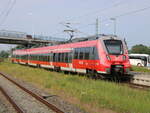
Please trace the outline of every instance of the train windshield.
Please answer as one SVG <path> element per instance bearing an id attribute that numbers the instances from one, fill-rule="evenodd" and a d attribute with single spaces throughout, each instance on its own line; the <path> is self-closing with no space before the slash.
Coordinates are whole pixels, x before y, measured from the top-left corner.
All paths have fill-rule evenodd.
<path id="1" fill-rule="evenodd" d="M 120 40 L 104 40 L 104 43 L 109 54 L 118 55 L 123 54 L 123 50 L 122 41 Z"/>

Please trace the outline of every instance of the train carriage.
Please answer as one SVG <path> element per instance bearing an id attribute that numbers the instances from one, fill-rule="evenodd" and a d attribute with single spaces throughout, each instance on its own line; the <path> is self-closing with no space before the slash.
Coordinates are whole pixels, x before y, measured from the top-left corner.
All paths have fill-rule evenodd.
<path id="1" fill-rule="evenodd" d="M 47 68 L 50 68 L 59 71 L 59 70 L 66 71 L 81 73 L 86 73 L 86 74 L 90 73 L 92 75 L 96 74 L 105 77 L 110 77 L 110 75 L 119 74 L 120 77 L 123 77 L 129 73 L 129 70 L 131 66 L 129 60 L 128 55 L 128 51 L 125 42 L 116 36 L 108 35 L 103 35 L 99 37 L 90 37 L 85 40 L 80 40 L 80 42 L 72 42 L 64 44 L 57 45 L 44 47 L 34 48 L 29 49 L 17 50 L 13 51 L 13 55 L 12 62 L 15 62 L 30 65 Z"/>

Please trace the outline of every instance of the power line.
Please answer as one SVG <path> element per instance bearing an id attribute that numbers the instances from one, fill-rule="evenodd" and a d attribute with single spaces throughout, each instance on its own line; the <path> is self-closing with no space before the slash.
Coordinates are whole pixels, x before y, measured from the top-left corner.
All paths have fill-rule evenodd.
<path id="1" fill-rule="evenodd" d="M 146 7 L 140 9 L 137 9 L 133 11 L 128 12 L 115 16 L 99 21 L 102 22 L 110 20 L 110 18 L 118 18 L 130 15 L 137 13 L 142 12 L 146 10 L 149 10 L 150 8 L 150 6 Z M 92 25 L 95 25 L 94 21 L 93 23 L 88 24 L 80 27 L 77 27 L 79 28 L 77 29 L 82 28 Z"/>
<path id="2" fill-rule="evenodd" d="M 90 15 L 94 15 L 98 13 L 102 13 L 102 12 L 110 9 L 116 7 L 120 5 L 125 1 L 123 0 L 122 0 L 118 1 L 118 2 L 113 4 L 109 7 L 106 7 L 100 10 L 99 10 L 85 14 L 77 17 L 72 18 L 66 21 L 69 21 L 79 18 L 85 17 Z"/>
<path id="3" fill-rule="evenodd" d="M 16 3 L 16 0 L 11 0 L 9 1 L 13 3 L 11 5 L 9 2 L 10 6 L 8 8 L 8 10 L 6 10 L 6 14 L 4 10 L 3 14 L 4 12 L 5 14 L 1 22 L 0 23 L 1 26 L 5 21 L 13 8 Z"/>
<path id="4" fill-rule="evenodd" d="M 74 18 L 76 18 L 80 18 L 85 17 L 91 15 L 92 15 L 103 12 L 104 11 L 105 11 L 114 7 L 116 7 L 123 3 L 125 1 L 123 0 L 118 0 L 118 1 L 111 5 L 110 7 L 104 8 L 103 9 L 92 12 L 85 14 Z M 73 17 L 72 19 L 67 20 L 67 24 L 69 20 L 70 21 L 74 19 Z M 79 32 L 80 33 L 88 35 L 87 34 L 87 33 Z M 63 22 L 60 23 L 63 24 L 65 22 L 61 23 Z M 86 26 L 88 26 L 87 24 Z M 69 23 L 70 23 L 70 22 L 69 21 Z M 92 24 L 93 24 L 93 23 L 92 22 Z M 95 26 L 95 23 L 94 24 Z M 66 27 L 67 27 L 67 26 L 66 25 Z M 76 28 L 76 30 L 77 30 L 77 29 Z"/>
<path id="5" fill-rule="evenodd" d="M 125 16 L 126 16 L 140 12 L 150 9 L 150 6 L 147 7 L 139 9 L 129 12 L 127 12 L 123 14 L 116 16 L 115 17 L 115 18 L 119 18 Z"/>
<path id="6" fill-rule="evenodd" d="M 5 4 L 7 4 L 5 9 L 1 11 L 0 16 L 1 18 L 2 16 L 7 10 L 7 9 L 11 2 L 11 0 L 9 0 L 8 3 Z"/>
<path id="7" fill-rule="evenodd" d="M 101 22 L 107 21 L 111 19 L 109 18 L 120 18 L 121 17 L 130 15 L 136 13 L 144 11 L 150 9 L 150 6 L 143 8 L 132 11 L 127 12 L 116 16 L 110 17 L 100 21 Z M 80 18 L 90 15 L 92 15 L 103 12 L 104 11 L 105 11 L 114 7 L 116 7 L 123 3 L 125 1 L 123 0 L 119 1 L 119 2 L 112 5 L 111 7 L 105 8 L 99 11 L 100 10 L 92 12 L 84 15 L 82 15 L 78 17 L 75 18 Z M 85 25 L 82 26 L 77 28 L 77 29 L 84 28 L 91 25 L 95 25 L 95 22 Z M 74 19 L 73 17 L 72 19 Z"/>

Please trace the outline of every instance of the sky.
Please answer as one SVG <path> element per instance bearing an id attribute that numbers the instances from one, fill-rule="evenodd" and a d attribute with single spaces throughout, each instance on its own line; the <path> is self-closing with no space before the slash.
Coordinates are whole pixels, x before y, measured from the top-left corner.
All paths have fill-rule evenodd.
<path id="1" fill-rule="evenodd" d="M 15 0 L 0 0 L 0 30 L 3 29 L 13 31 L 18 31 L 25 32 L 29 34 L 33 34 L 51 36 L 62 38 L 69 38 L 69 35 L 63 31 L 67 28 L 63 25 L 66 23 L 71 23 L 70 25 L 73 29 L 77 29 L 78 32 L 75 33 L 75 37 L 80 37 L 85 36 L 92 35 L 96 33 L 96 18 L 100 19 L 99 20 L 99 33 L 104 34 L 113 34 L 114 30 L 114 22 L 110 18 L 116 17 L 116 34 L 122 38 L 125 38 L 129 47 L 131 47 L 136 44 L 142 44 L 150 46 L 150 8 L 146 10 L 129 15 L 123 16 L 117 18 L 118 15 L 120 15 L 150 6 L 150 0 L 16 0 L 16 1 L 13 7 L 7 15 L 7 12 Z M 11 45 L 8 45 L 0 44 L 0 50 L 6 50 L 15 46 Z"/>

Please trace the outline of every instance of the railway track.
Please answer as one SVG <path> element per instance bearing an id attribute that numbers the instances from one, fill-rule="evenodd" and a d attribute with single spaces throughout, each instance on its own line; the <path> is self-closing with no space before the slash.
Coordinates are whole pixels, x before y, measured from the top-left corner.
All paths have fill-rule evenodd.
<path id="1" fill-rule="evenodd" d="M 16 98 L 13 97 L 12 95 L 10 95 L 11 93 L 7 88 L 6 84 L 9 84 L 9 87 L 11 88 L 10 86 L 13 86 L 14 85 L 15 87 L 19 88 L 18 90 L 20 90 L 18 92 L 20 92 L 21 90 L 31 96 L 30 97 L 34 98 L 34 99 L 29 99 L 34 101 L 36 100 L 36 102 L 39 102 L 40 104 L 42 104 L 42 105 L 38 105 L 43 107 L 43 109 L 46 108 L 46 111 L 43 111 L 45 113 L 45 112 L 48 112 L 48 113 L 64 113 L 63 111 L 56 107 L 57 107 L 50 103 L 41 96 L 40 96 L 36 94 L 35 93 L 27 89 L 9 77 L 8 75 L 5 74 L 0 72 L 1 78 L 0 78 L 1 80 L 6 82 L 6 84 L 3 84 L 3 86 L 0 86 L 0 89 L 1 91 L 12 105 L 14 108 L 18 113 L 28 113 L 28 112 L 30 113 L 32 110 L 30 110 L 28 111 L 28 108 L 26 109 L 22 107 L 23 105 L 21 106 L 21 104 L 16 101 Z M 28 103 L 29 105 L 28 106 L 30 106 L 30 104 L 32 104 L 32 102 L 30 102 Z M 26 97 L 23 97 L 24 99 L 26 99 Z M 37 112 L 41 113 L 38 110 Z M 1 83 L 0 85 L 2 85 L 2 82 Z M 45 106 L 43 107 L 43 105 Z M 25 94 L 22 94 L 25 95 Z M 6 79 L 4 80 L 4 79 Z M 29 100 L 27 99 L 27 100 Z M 35 102 L 34 103 L 35 104 Z M 31 106 L 33 106 L 31 105 Z M 49 108 L 47 109 L 47 108 Z M 5 80 L 6 80 L 6 81 Z M 6 88 L 6 89 L 5 88 Z M 16 91 L 17 92 L 17 91 Z M 18 97 L 19 98 L 19 97 Z M 22 101 L 22 100 L 21 100 Z M 39 107 L 38 107 L 39 108 Z M 33 108 L 32 108 L 33 109 Z M 36 109 L 36 108 L 35 109 Z"/>
<path id="2" fill-rule="evenodd" d="M 0 72 L 0 75 L 7 80 L 18 87 L 22 90 L 24 91 L 33 97 L 37 100 L 42 103 L 56 113 L 64 113 L 64 112 L 52 104 L 50 103 L 41 96 L 34 93 L 21 85 L 9 77 L 10 76 Z M 130 86 L 128 87 L 135 88 L 145 90 L 149 90 L 150 88 L 150 84 L 149 86 L 150 82 L 150 77 L 146 76 L 147 77 L 143 76 L 139 76 L 141 75 L 136 76 L 136 75 L 131 78 L 131 82 L 126 83 L 125 85 Z M 11 97 L 13 96 L 9 95 L 9 91 L 8 93 L 6 89 L 5 91 L 5 88 L 0 86 L 0 89 L 1 91 L 12 105 L 17 112 L 20 113 L 28 113 Z M 139 82 L 134 82 L 137 81 Z"/>
<path id="3" fill-rule="evenodd" d="M 20 106 L 14 101 L 13 100 L 1 86 L 0 89 L 0 90 L 7 99 L 12 105 L 15 110 L 19 113 L 24 113 L 24 112 Z"/>

